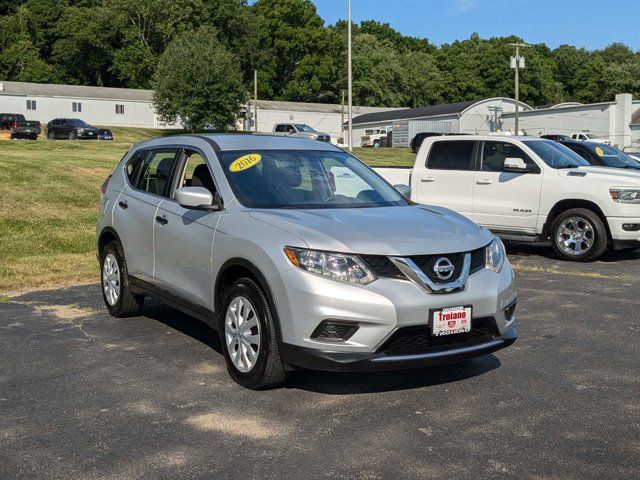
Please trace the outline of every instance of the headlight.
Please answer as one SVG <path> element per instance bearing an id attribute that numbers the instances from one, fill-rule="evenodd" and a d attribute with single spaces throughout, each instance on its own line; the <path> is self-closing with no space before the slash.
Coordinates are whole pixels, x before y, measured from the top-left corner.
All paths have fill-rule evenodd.
<path id="1" fill-rule="evenodd" d="M 84 133 L 84 128 L 78 128 L 77 131 L 78 134 L 80 134 Z"/>
<path id="2" fill-rule="evenodd" d="M 628 203 L 635 204 L 640 203 L 640 189 L 610 189 L 610 193 L 612 200 L 621 203 Z"/>
<path id="3" fill-rule="evenodd" d="M 505 257 L 505 251 L 504 246 L 502 242 L 499 238 L 495 237 L 492 241 L 486 248 L 486 268 L 487 268 L 496 272 L 500 272 L 504 263 Z"/>
<path id="4" fill-rule="evenodd" d="M 310 140 L 316 140 L 318 139 L 318 135 L 317 134 L 313 134 L 309 136 Z"/>
<path id="5" fill-rule="evenodd" d="M 369 284 L 377 278 L 358 256 L 352 255 L 319 251 L 290 247 L 285 247 L 284 252 L 293 265 L 306 271 L 338 280 L 361 284 Z"/>

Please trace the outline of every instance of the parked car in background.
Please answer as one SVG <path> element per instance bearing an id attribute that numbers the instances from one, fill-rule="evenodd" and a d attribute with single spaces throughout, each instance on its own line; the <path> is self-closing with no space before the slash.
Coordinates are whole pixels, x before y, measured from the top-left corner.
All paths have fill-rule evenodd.
<path id="1" fill-rule="evenodd" d="M 361 136 L 361 147 L 371 147 L 378 148 L 384 143 L 383 139 L 387 138 L 390 132 L 392 131 L 390 127 L 375 129 L 371 129 L 365 130 L 365 135 Z"/>
<path id="2" fill-rule="evenodd" d="M 437 136 L 441 136 L 445 135 L 444 133 L 430 132 L 421 132 L 416 135 L 410 142 L 410 147 L 415 154 L 419 151 L 420 147 L 425 139 L 430 137 Z"/>
<path id="3" fill-rule="evenodd" d="M 571 140 L 571 137 L 567 136 L 568 135 L 556 134 L 544 134 L 546 135 L 541 135 L 540 138 L 545 139 L 557 141 L 567 140 Z"/>
<path id="4" fill-rule="evenodd" d="M 571 134 L 571 139 L 581 141 L 593 142 L 609 144 L 611 143 L 610 140 L 601 138 L 589 133 L 585 132 L 580 132 Z"/>
<path id="5" fill-rule="evenodd" d="M 133 146 L 103 185 L 97 228 L 97 240 L 104 304 L 112 316 L 121 317 L 138 313 L 148 295 L 202 320 L 217 329 L 229 373 L 240 385 L 258 390 L 283 385 L 287 372 L 298 367 L 332 371 L 390 370 L 441 364 L 483 355 L 511 345 L 518 336 L 515 315 L 517 296 L 513 271 L 499 239 L 466 218 L 444 208 L 413 204 L 357 158 L 333 145 L 293 138 L 252 135 L 193 135 L 154 139 Z"/>
<path id="6" fill-rule="evenodd" d="M 114 139 L 112 131 L 109 129 L 99 129 L 98 132 L 98 139 L 101 140 L 112 140 Z"/>
<path id="7" fill-rule="evenodd" d="M 36 140 L 41 131 L 41 126 L 39 121 L 29 121 L 24 119 L 24 116 L 20 115 L 16 115 L 16 118 L 9 128 L 10 132 L 10 139 L 18 139 L 22 138 L 25 139 Z"/>
<path id="8" fill-rule="evenodd" d="M 292 123 L 288 124 L 276 124 L 273 129 L 274 134 L 289 136 L 328 143 L 332 142 L 329 134 L 317 131 L 308 125 L 304 124 L 297 124 Z"/>
<path id="9" fill-rule="evenodd" d="M 46 129 L 46 135 L 49 140 L 58 139 L 67 139 L 71 140 L 82 139 L 98 139 L 98 129 L 90 125 L 83 120 L 75 118 L 58 118 L 48 122 Z"/>
<path id="10" fill-rule="evenodd" d="M 25 117 L 21 114 L 9 113 L 0 113 L 0 130 L 10 130 L 16 121 L 26 121 Z"/>
<path id="11" fill-rule="evenodd" d="M 602 143 L 569 140 L 559 142 L 579 155 L 586 160 L 592 165 L 616 168 L 624 168 L 640 170 L 640 163 L 625 153 L 612 146 Z"/>
<path id="12" fill-rule="evenodd" d="M 507 240 L 542 241 L 549 239 L 554 250 L 561 259 L 573 261 L 589 261 L 597 259 L 608 248 L 619 249 L 640 247 L 640 175 L 635 171 L 591 166 L 585 159 L 558 142 L 532 137 L 493 137 L 488 135 L 468 137 L 434 137 L 426 139 L 419 152 L 412 170 L 405 169 L 404 180 L 401 176 L 402 169 L 376 169 L 384 178 L 393 178 L 393 183 L 411 183 L 410 197 L 414 202 L 440 205 L 461 213 Z"/>

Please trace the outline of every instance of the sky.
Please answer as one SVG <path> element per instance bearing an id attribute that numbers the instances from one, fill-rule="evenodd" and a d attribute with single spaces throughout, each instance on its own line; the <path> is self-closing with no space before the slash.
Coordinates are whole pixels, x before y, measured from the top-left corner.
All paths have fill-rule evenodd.
<path id="1" fill-rule="evenodd" d="M 371 19 L 386 23 L 406 35 L 426 38 L 438 45 L 468 38 L 475 31 L 483 38 L 516 34 L 529 43 L 545 43 L 552 48 L 565 44 L 591 49 L 601 49 L 614 42 L 623 42 L 636 51 L 640 50 L 640 0 L 582 0 L 578 1 L 552 0 L 352 0 L 352 14 L 354 22 Z M 312 0 L 321 16 L 329 25 L 340 19 L 346 19 L 347 0 Z"/>

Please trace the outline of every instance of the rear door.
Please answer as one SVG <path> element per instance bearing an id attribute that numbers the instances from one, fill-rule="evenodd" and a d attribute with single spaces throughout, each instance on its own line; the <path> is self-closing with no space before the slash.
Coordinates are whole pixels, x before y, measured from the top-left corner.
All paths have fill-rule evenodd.
<path id="1" fill-rule="evenodd" d="M 442 206 L 449 208 L 466 216 L 470 216 L 472 212 L 472 200 L 476 150 L 477 142 L 473 140 L 439 140 L 432 143 L 428 151 L 425 168 L 420 169 L 416 179 L 414 187 L 415 195 L 414 200 L 418 202 Z"/>
<path id="2" fill-rule="evenodd" d="M 188 209 L 184 208 L 175 201 L 175 189 L 187 186 L 197 186 L 207 188 L 215 198 L 217 188 L 204 153 L 196 148 L 184 147 L 181 159 L 176 170 L 169 198 L 161 203 L 157 215 L 158 219 L 155 225 L 155 246 L 156 258 L 155 283 L 164 289 L 183 299 L 213 311 L 211 259 L 215 228 L 222 212 Z"/>
<path id="3" fill-rule="evenodd" d="M 506 141 L 485 141 L 480 144 L 479 152 L 480 168 L 474 175 L 473 192 L 473 213 L 471 218 L 478 223 L 497 231 L 535 234 L 536 229 L 543 175 L 540 168 L 517 144 Z M 514 173 L 504 171 L 504 161 L 508 158 L 520 158 L 534 170 L 528 173 Z"/>
<path id="4" fill-rule="evenodd" d="M 114 225 L 122 241 L 129 274 L 149 282 L 153 281 L 155 265 L 153 242 L 154 229 L 159 206 L 166 197 L 169 187 L 171 175 L 179 149 L 175 147 L 163 147 L 145 150 L 137 152 L 127 164 L 127 174 L 129 181 L 119 198 L 114 210 Z"/>

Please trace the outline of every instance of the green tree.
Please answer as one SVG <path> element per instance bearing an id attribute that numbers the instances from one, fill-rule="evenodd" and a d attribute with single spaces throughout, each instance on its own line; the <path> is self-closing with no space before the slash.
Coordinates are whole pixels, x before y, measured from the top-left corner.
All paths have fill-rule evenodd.
<path id="1" fill-rule="evenodd" d="M 203 129 L 210 124 L 221 130 L 227 130 L 234 125 L 238 112 L 246 100 L 246 89 L 242 81 L 242 75 L 237 58 L 217 40 L 217 32 L 209 27 L 203 27 L 195 32 L 186 32 L 178 36 L 170 43 L 161 57 L 153 78 L 154 104 L 157 112 L 162 120 L 167 123 L 182 121 L 189 130 L 194 131 Z"/>

